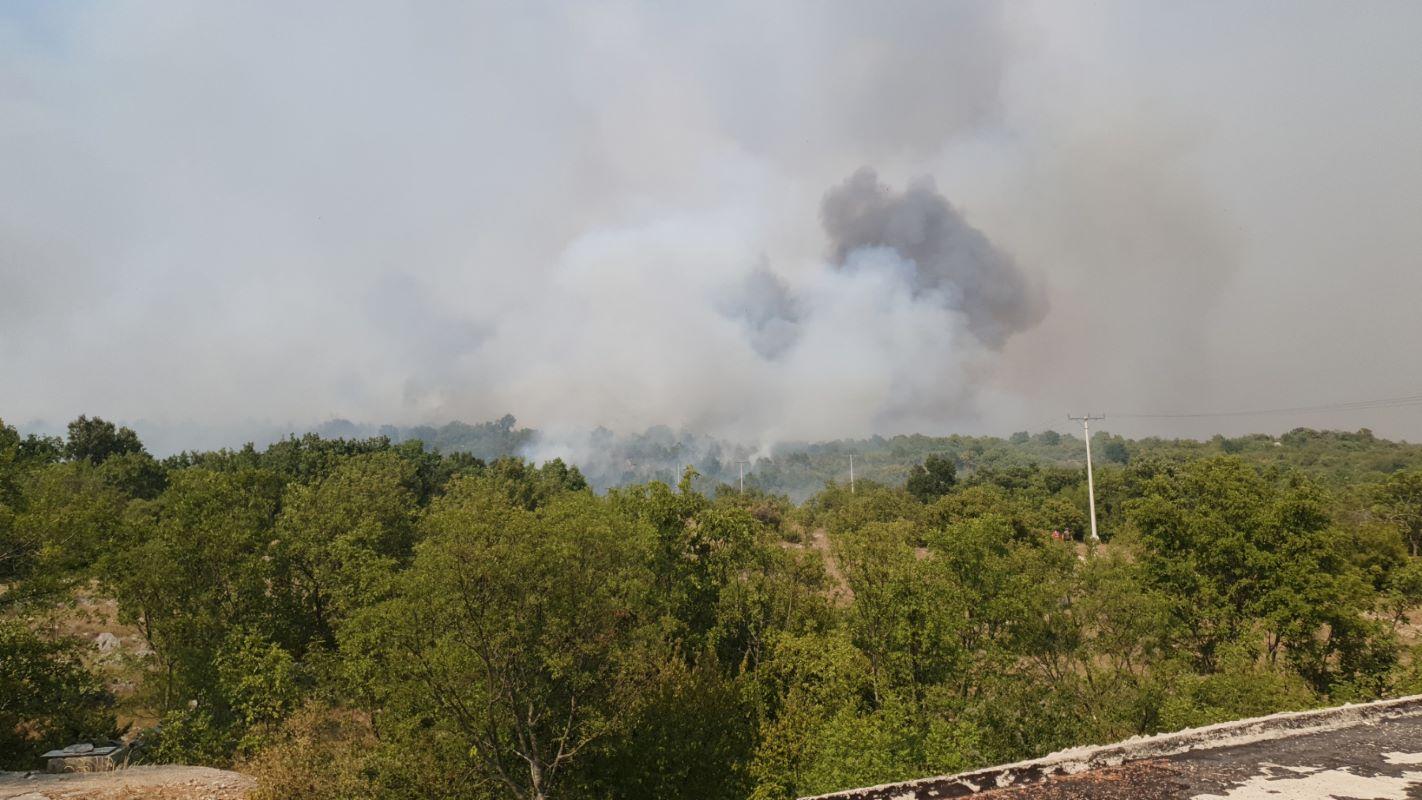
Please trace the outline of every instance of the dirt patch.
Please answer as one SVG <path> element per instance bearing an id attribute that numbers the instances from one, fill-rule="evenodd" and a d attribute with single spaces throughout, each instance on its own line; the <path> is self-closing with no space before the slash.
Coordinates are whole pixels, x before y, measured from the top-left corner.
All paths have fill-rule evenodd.
<path id="1" fill-rule="evenodd" d="M 145 708 L 136 691 L 146 670 L 151 668 L 152 652 L 138 628 L 120 622 L 118 605 L 115 599 L 104 594 L 97 582 L 92 581 L 84 585 L 75 587 L 70 596 L 37 618 L 36 627 L 48 637 L 72 639 L 82 643 L 84 663 L 94 671 L 119 701 L 117 709 L 120 726 L 132 723 L 135 729 L 152 726 L 158 720 L 152 709 Z"/>
<path id="2" fill-rule="evenodd" d="M 827 576 L 830 582 L 829 597 L 836 606 L 847 606 L 852 603 L 854 596 L 852 589 L 840 569 L 832 549 L 827 532 L 824 528 L 817 528 L 810 534 L 809 541 L 811 547 L 820 553 L 824 560 Z"/>
<path id="3" fill-rule="evenodd" d="M 54 775 L 39 773 L 0 773 L 0 800 L 136 800 L 140 798 L 159 800 L 242 800 L 255 785 L 255 779 L 240 773 L 203 767 L 162 765 L 133 767 L 109 772 L 77 773 Z"/>

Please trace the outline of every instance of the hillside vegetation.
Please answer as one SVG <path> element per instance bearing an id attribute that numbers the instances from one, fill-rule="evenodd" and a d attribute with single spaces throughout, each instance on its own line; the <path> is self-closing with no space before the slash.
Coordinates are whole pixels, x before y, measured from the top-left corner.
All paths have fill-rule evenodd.
<path id="1" fill-rule="evenodd" d="M 519 425 L 511 414 L 500 419 L 472 425 L 461 422 L 419 427 L 369 426 L 333 419 L 314 431 L 323 438 L 384 437 L 397 444 L 415 441 L 443 453 L 465 453 L 488 461 L 507 456 L 529 457 L 553 451 L 572 455 L 591 486 L 598 490 L 656 480 L 676 484 L 687 465 L 696 468 L 695 488 L 711 493 L 720 485 L 737 485 L 743 460 L 746 486 L 802 502 L 832 482 L 848 482 L 850 454 L 854 454 L 857 477 L 892 485 L 904 484 L 911 470 L 931 454 L 952 458 L 960 472 L 1018 470 L 1036 467 L 1084 468 L 1085 448 L 1081 437 L 1051 430 L 1013 433 L 1010 437 L 905 435 L 811 443 L 786 442 L 767 448 L 757 448 L 657 425 L 640 433 L 618 434 L 600 428 L 580 437 L 556 437 Z M 1322 431 L 1300 428 L 1281 435 L 1216 436 L 1207 441 L 1153 438 L 1130 440 L 1100 430 L 1092 436 L 1096 463 L 1106 467 L 1126 465 L 1133 459 L 1155 459 L 1179 462 L 1214 455 L 1236 455 L 1253 464 L 1297 469 L 1333 487 L 1375 481 L 1398 471 L 1422 468 L 1422 445 L 1376 438 L 1367 428 L 1356 432 Z"/>
<path id="2" fill-rule="evenodd" d="M 735 487 L 737 452 L 701 440 L 690 460 L 670 431 L 607 441 L 644 454 L 626 477 L 598 482 L 558 459 L 537 466 L 506 454 L 529 444 L 511 418 L 459 430 L 503 444 L 436 450 L 409 436 L 291 438 L 266 447 L 152 458 L 132 430 L 81 417 L 63 438 L 24 436 L 0 422 L 0 766 L 30 769 L 43 749 L 80 740 L 138 735 L 146 761 L 242 768 L 258 778 L 257 798 L 781 798 L 1008 761 L 1060 748 L 1271 712 L 1422 691 L 1415 622 L 1422 599 L 1422 449 L 1357 433 L 1309 432 L 1205 441 L 1094 439 L 1102 545 L 1088 544 L 1082 441 L 1051 432 L 996 438 L 914 436 L 786 447 L 754 463 L 744 493 Z M 677 482 L 634 480 L 658 448 L 685 467 Z M 113 607 L 115 635 L 102 641 L 71 619 L 83 609 Z M 849 452 L 860 480 L 846 485 Z"/>

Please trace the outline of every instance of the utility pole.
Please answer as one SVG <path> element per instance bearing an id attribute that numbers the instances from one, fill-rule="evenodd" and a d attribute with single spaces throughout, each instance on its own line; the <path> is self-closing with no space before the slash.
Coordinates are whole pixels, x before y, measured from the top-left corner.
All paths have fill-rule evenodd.
<path id="1" fill-rule="evenodd" d="M 855 491 L 855 483 L 854 460 L 854 455 L 852 452 L 849 456 L 849 466 L 851 490 L 852 495 Z"/>
<path id="2" fill-rule="evenodd" d="M 739 492 L 744 495 L 744 466 L 750 462 L 743 460 L 739 460 L 736 462 L 739 466 Z"/>
<path id="3" fill-rule="evenodd" d="M 1105 415 L 1094 415 L 1086 414 L 1079 417 L 1068 415 L 1068 419 L 1072 421 L 1078 421 L 1082 422 L 1086 448 L 1091 531 L 1090 533 L 1092 542 L 1099 542 L 1099 537 L 1097 531 L 1096 515 L 1094 495 L 1094 484 L 1091 454 L 1091 442 L 1089 428 L 1089 422 L 1095 420 L 1105 420 Z"/>

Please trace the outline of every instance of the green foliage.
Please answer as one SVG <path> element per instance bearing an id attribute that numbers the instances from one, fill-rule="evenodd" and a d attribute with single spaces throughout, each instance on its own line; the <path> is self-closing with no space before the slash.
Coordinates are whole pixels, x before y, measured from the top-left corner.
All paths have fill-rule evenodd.
<path id="1" fill-rule="evenodd" d="M 1172 612 L 1181 634 L 1180 643 L 1201 670 L 1212 671 L 1219 666 L 1220 650 L 1263 627 L 1268 657 L 1273 660 L 1282 652 L 1318 691 L 1327 691 L 1335 681 L 1358 681 L 1366 674 L 1377 675 L 1391 668 L 1383 654 L 1391 631 L 1369 616 L 1374 601 L 1366 577 L 1349 558 L 1347 538 L 1331 525 L 1324 496 L 1307 482 L 1293 480 L 1283 485 L 1273 484 L 1236 457 L 1205 459 L 1156 475 L 1147 483 L 1145 496 L 1133 504 L 1132 516 L 1147 546 L 1144 563 L 1151 582 L 1164 593 L 1177 599 Z"/>
<path id="2" fill-rule="evenodd" d="M 1182 668 L 1167 677 L 1158 725 L 1163 730 L 1176 730 L 1288 710 L 1300 710 L 1316 706 L 1320 700 L 1297 674 L 1269 669 L 1255 659 L 1252 649 L 1248 645 L 1230 644 L 1221 651 L 1221 671 L 1201 674 Z"/>
<path id="3" fill-rule="evenodd" d="M 952 459 L 932 454 L 920 465 L 913 468 L 906 484 L 907 491 L 921 502 L 928 503 L 948 493 L 956 483 L 956 467 Z"/>
<path id="4" fill-rule="evenodd" d="M 188 708 L 170 711 L 162 717 L 157 728 L 151 734 L 145 756 L 158 763 L 196 764 L 220 767 L 230 765 L 233 754 L 238 745 L 237 731 L 230 725 L 219 721 L 211 710 L 195 705 Z"/>
<path id="5" fill-rule="evenodd" d="M 1394 526 L 1408 546 L 1411 555 L 1417 556 L 1422 545 L 1422 470 L 1395 473 L 1375 489 L 1374 513 L 1381 519 Z"/>
<path id="6" fill-rule="evenodd" d="M 293 625 L 287 628 L 284 637 L 297 653 L 313 645 L 335 648 L 337 628 L 355 611 L 384 596 L 398 568 L 409 559 L 416 537 L 418 466 L 390 451 L 351 456 L 313 482 L 290 485 L 283 496 L 283 507 L 276 521 L 275 539 L 268 549 L 272 567 L 292 605 Z"/>
<path id="7" fill-rule="evenodd" d="M 687 800 L 738 800 L 752 789 L 747 767 L 755 747 L 755 712 L 746 680 L 727 676 L 714 664 L 706 663 L 690 666 L 674 655 L 653 662 L 655 673 L 646 679 L 647 689 L 632 700 L 634 708 L 622 725 L 603 742 L 578 791 L 569 794 L 615 798 L 683 798 Z"/>
<path id="8" fill-rule="evenodd" d="M 217 688 L 226 708 L 235 719 L 235 726 L 248 732 L 241 743 L 241 751 L 252 752 L 256 750 L 267 733 L 286 718 L 300 703 L 302 694 L 301 679 L 297 663 L 286 650 L 250 632 L 236 630 L 216 655 Z"/>
<path id="9" fill-rule="evenodd" d="M 151 750 L 160 760 L 253 766 L 264 798 L 784 798 L 1025 758 L 1061 748 L 1238 717 L 1422 690 L 1422 659 L 1410 624 L 1422 603 L 1417 449 L 1359 434 L 1307 432 L 1195 442 L 1096 437 L 1098 511 L 1106 545 L 1076 543 L 1088 526 L 1083 441 L 1050 432 L 1009 438 L 908 436 L 780 447 L 748 473 L 746 491 L 727 480 L 743 452 L 661 428 L 628 439 L 596 434 L 625 475 L 662 478 L 597 494 L 581 471 L 557 459 L 537 466 L 507 455 L 527 438 L 512 420 L 425 432 L 463 440 L 480 454 L 435 452 L 396 429 L 368 439 L 293 437 L 267 447 L 182 455 L 156 462 L 123 429 L 82 417 L 65 447 L 0 424 L 0 732 L 0 756 L 21 765 L 43 744 L 113 733 L 108 696 L 74 645 L 12 619 L 39 610 L 61 615 L 72 592 L 99 583 L 150 645 L 129 703 L 161 719 Z M 859 480 L 844 484 L 851 452 Z"/>
<path id="10" fill-rule="evenodd" d="M 1129 462 L 1129 451 L 1124 440 L 1119 437 L 1109 437 L 1103 437 L 1104 440 L 1101 445 L 1101 454 L 1106 461 L 1124 465 Z"/>
<path id="11" fill-rule="evenodd" d="M 34 767 L 39 753 L 77 741 L 106 740 L 119 735 L 111 708 L 112 697 L 80 661 L 78 649 L 72 642 L 43 639 L 22 623 L 14 620 L 0 620 L 0 769 L 29 769 Z"/>
<path id="12" fill-rule="evenodd" d="M 9 517 L 9 558 L 0 564 L 0 577 L 26 581 L 19 589 L 22 595 L 55 593 L 74 581 L 77 572 L 93 563 L 119 536 L 126 497 L 105 481 L 99 470 L 86 462 L 74 462 L 27 472 L 16 482 L 23 498 Z"/>
<path id="13" fill-rule="evenodd" d="M 104 460 L 96 472 L 102 480 L 126 496 L 132 498 L 152 499 L 158 496 L 167 485 L 167 473 L 161 464 L 145 452 L 129 452 L 110 456 Z"/>
<path id="14" fill-rule="evenodd" d="M 214 666 L 217 652 L 233 631 L 244 627 L 277 640 L 289 630 L 283 619 L 291 611 L 291 598 L 275 580 L 274 562 L 269 556 L 281 485 L 273 474 L 256 470 L 217 472 L 200 468 L 177 471 L 167 490 L 155 502 L 131 508 L 125 519 L 124 541 L 107 554 L 104 565 L 105 582 L 118 597 L 122 619 L 137 626 L 153 648 L 161 675 L 161 708 L 170 709 L 192 700 L 220 703 Z"/>
<path id="15" fill-rule="evenodd" d="M 516 427 L 516 419 L 511 415 L 505 415 L 498 420 L 472 425 L 460 422 L 451 422 L 441 427 L 423 426 L 397 431 L 396 438 L 418 440 L 440 451 L 456 453 L 465 453 L 482 460 L 489 461 L 518 455 L 533 439 L 536 433 L 529 429 Z"/>
<path id="16" fill-rule="evenodd" d="M 64 449 L 64 455 L 71 460 L 82 460 L 97 465 L 114 456 L 145 453 L 144 449 L 135 432 L 127 427 L 117 427 L 112 423 L 96 417 L 91 419 L 82 415 L 68 425 L 68 436 Z"/>
<path id="17" fill-rule="evenodd" d="M 473 770 L 482 782 L 497 783 L 514 797 L 544 797 L 555 788 L 584 749 L 617 728 L 640 685 L 635 654 L 656 622 L 647 613 L 647 596 L 652 580 L 645 553 L 653 534 L 585 494 L 564 494 L 534 512 L 512 504 L 496 481 L 460 479 L 430 510 L 426 536 L 409 571 L 400 577 L 393 597 L 357 618 L 343 644 L 360 659 L 378 703 L 399 721 L 425 720 L 465 751 L 460 768 Z"/>

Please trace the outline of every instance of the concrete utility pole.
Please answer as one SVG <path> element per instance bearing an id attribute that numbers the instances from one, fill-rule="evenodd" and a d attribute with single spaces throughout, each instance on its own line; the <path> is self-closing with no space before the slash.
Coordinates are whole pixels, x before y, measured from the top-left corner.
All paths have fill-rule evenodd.
<path id="1" fill-rule="evenodd" d="M 855 483 L 854 460 L 854 454 L 849 454 L 849 466 L 851 489 L 852 495 L 855 491 Z"/>
<path id="2" fill-rule="evenodd" d="M 744 495 L 744 466 L 750 462 L 743 460 L 739 460 L 736 462 L 739 466 L 739 492 Z"/>
<path id="3" fill-rule="evenodd" d="M 1106 415 L 1094 415 L 1087 414 L 1079 417 L 1068 415 L 1068 419 L 1072 421 L 1078 421 L 1082 422 L 1087 454 L 1088 489 L 1089 494 L 1091 537 L 1092 542 L 1100 542 L 1097 530 L 1094 494 L 1094 484 L 1091 455 L 1091 442 L 1089 428 L 1089 422 L 1095 420 L 1104 420 Z"/>

